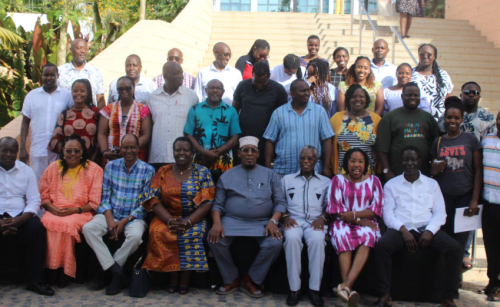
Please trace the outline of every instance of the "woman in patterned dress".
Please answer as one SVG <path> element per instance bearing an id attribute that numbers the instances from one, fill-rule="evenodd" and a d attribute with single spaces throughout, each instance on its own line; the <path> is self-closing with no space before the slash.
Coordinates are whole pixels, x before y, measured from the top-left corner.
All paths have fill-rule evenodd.
<path id="1" fill-rule="evenodd" d="M 368 111 L 376 113 L 381 117 L 384 109 L 384 101 L 383 90 L 381 82 L 375 80 L 375 76 L 371 70 L 371 62 L 369 58 L 364 56 L 359 56 L 347 72 L 345 79 L 346 80 L 339 83 L 337 97 L 337 110 L 342 111 L 346 109 L 346 104 L 345 95 L 348 88 L 354 84 L 359 84 L 368 92 L 370 99 L 368 105 Z"/>
<path id="2" fill-rule="evenodd" d="M 87 152 L 91 161 L 98 163 L 99 152 L 97 149 L 97 128 L 100 115 L 99 110 L 93 105 L 92 90 L 90 82 L 86 79 L 78 79 L 72 85 L 72 94 L 74 102 L 74 106 L 70 109 L 62 112 L 59 117 L 51 140 L 49 144 L 49 150 L 59 153 L 61 149 L 62 141 L 73 133 L 79 135 L 85 142 Z"/>
<path id="3" fill-rule="evenodd" d="M 368 166 L 367 170 L 368 174 L 374 174 L 376 161 L 373 149 L 376 138 L 378 125 L 381 118 L 375 113 L 366 110 L 368 105 L 369 96 L 365 89 L 359 84 L 355 84 L 350 86 L 346 93 L 347 111 L 338 112 L 331 118 L 330 123 L 335 133 L 332 149 L 332 172 L 335 174 L 344 174 L 345 172 L 341 163 L 347 151 L 352 148 L 361 148 L 368 156 Z"/>
<path id="4" fill-rule="evenodd" d="M 342 282 L 333 290 L 351 306 L 356 306 L 361 296 L 355 291 L 351 290 L 354 283 L 367 261 L 370 253 L 370 248 L 374 247 L 381 234 L 376 220 L 376 216 L 382 217 L 383 191 L 380 181 L 376 176 L 366 174 L 368 166 L 368 156 L 364 151 L 358 148 L 348 150 L 343 160 L 343 164 L 346 174 L 337 175 L 332 179 L 326 212 L 332 216 L 332 221 L 329 228 L 332 243 L 338 255 L 342 278 Z M 353 262 L 351 256 L 355 254 Z"/>
<path id="5" fill-rule="evenodd" d="M 437 119 L 443 114 L 445 109 L 444 102 L 446 98 L 452 95 L 453 88 L 454 86 L 448 73 L 439 67 L 437 61 L 438 51 L 436 47 L 430 44 L 422 44 L 418 49 L 419 63 L 417 67 L 413 68 L 411 81 L 417 83 L 421 91 L 421 95 L 427 95 L 433 112 L 432 115 Z"/>
<path id="6" fill-rule="evenodd" d="M 135 82 L 129 77 L 125 76 L 118 79 L 117 84 L 117 90 L 119 94 L 119 100 L 105 107 L 101 111 L 101 117 L 99 121 L 98 134 L 98 143 L 103 156 L 101 165 L 105 167 L 107 161 L 122 158 L 121 149 L 121 141 L 124 136 L 129 133 L 135 134 L 139 139 L 139 144 L 140 148 L 138 158 L 147 163 L 147 153 L 146 148 L 151 138 L 152 128 L 151 114 L 148 107 L 136 101 L 134 97 Z"/>
<path id="7" fill-rule="evenodd" d="M 412 20 L 412 16 L 416 16 L 420 13 L 419 0 L 396 0 L 396 12 L 400 13 L 400 29 L 402 38 L 411 38 L 408 34 L 411 24 Z"/>
<path id="8" fill-rule="evenodd" d="M 194 270 L 199 271 L 208 271 L 208 265 L 203 242 L 205 238 L 207 229 L 207 221 L 205 217 L 212 207 L 215 195 L 215 187 L 208 169 L 202 166 L 192 163 L 193 146 L 190 140 L 184 136 L 174 140 L 173 148 L 175 163 L 161 167 L 154 177 L 149 190 L 138 197 L 147 211 L 152 211 L 156 214 L 151 222 L 149 230 L 149 240 L 147 248 L 147 255 L 142 268 L 158 272 L 170 272 L 171 276 L 168 291 L 174 293 L 186 294 L 189 290 L 190 273 Z"/>

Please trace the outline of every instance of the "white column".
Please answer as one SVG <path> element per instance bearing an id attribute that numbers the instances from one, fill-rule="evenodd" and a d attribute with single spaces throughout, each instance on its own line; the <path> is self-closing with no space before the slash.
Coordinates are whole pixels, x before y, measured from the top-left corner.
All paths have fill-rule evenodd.
<path id="1" fill-rule="evenodd" d="M 335 10 L 335 1 L 333 0 L 329 0 L 329 9 L 328 14 L 333 14 Z"/>
<path id="2" fill-rule="evenodd" d="M 258 0 L 252 0 L 251 3 L 251 12 L 257 12 L 258 10 Z"/>
<path id="3" fill-rule="evenodd" d="M 220 2 L 222 1 L 218 0 L 214 0 L 213 3 L 213 11 L 220 11 L 220 7 L 221 3 Z"/>

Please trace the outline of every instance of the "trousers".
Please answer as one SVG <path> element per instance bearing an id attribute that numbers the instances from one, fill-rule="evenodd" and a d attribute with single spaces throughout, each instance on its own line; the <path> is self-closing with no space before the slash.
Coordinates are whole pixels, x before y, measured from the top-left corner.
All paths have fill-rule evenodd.
<path id="1" fill-rule="evenodd" d="M 460 273 L 456 268 L 461 264 L 463 255 L 463 249 L 459 242 L 448 235 L 443 231 L 438 231 L 433 237 L 431 242 L 428 247 L 440 254 L 444 255 L 446 263 L 445 271 L 446 273 L 445 281 L 446 289 L 446 298 L 451 299 L 458 299 L 459 294 L 458 290 L 460 279 Z M 384 235 L 379 240 L 376 245 L 376 258 L 378 278 L 377 286 L 380 293 L 385 294 L 390 293 L 391 287 L 392 265 L 392 255 L 398 251 L 406 247 L 404 240 L 401 233 L 393 229 L 388 229 Z M 421 234 L 415 231 L 411 231 L 418 243 Z"/>
<path id="2" fill-rule="evenodd" d="M 89 246 L 93 249 L 104 271 L 108 269 L 116 262 L 122 267 L 124 266 L 128 257 L 136 251 L 142 242 L 142 236 L 148 225 L 142 220 L 135 220 L 124 227 L 125 240 L 120 248 L 112 256 L 102 237 L 108 233 L 108 227 L 106 219 L 103 214 L 97 214 L 89 223 L 85 224 L 82 231 Z"/>
<path id="3" fill-rule="evenodd" d="M 495 286 L 500 286 L 500 242 L 497 235 L 500 233 L 500 204 L 492 204 L 485 201 L 484 202 L 482 217 L 482 223 L 483 237 L 488 266 L 487 273 L 489 280 L 489 284 Z"/>
<path id="4" fill-rule="evenodd" d="M 259 253 L 250 268 L 248 273 L 255 284 L 261 285 L 264 281 L 266 276 L 271 266 L 279 256 L 283 245 L 282 240 L 276 239 L 273 239 L 270 235 L 266 237 L 252 237 L 256 240 L 260 247 Z M 236 237 L 226 236 L 224 237 L 220 237 L 217 243 L 208 242 L 210 248 L 215 258 L 219 270 L 223 279 L 224 284 L 228 284 L 234 281 L 239 276 L 239 272 L 232 258 L 230 248 L 233 241 Z"/>
<path id="5" fill-rule="evenodd" d="M 316 291 L 320 290 L 321 283 L 325 258 L 325 248 L 326 244 L 325 239 L 325 230 L 315 230 L 307 223 L 299 223 L 301 225 L 284 231 L 285 240 L 284 245 L 287 267 L 287 273 L 290 289 L 292 291 L 299 291 L 301 287 L 301 257 L 303 246 L 302 239 L 304 239 L 307 245 L 308 258 L 309 262 L 309 272 L 310 276 L 309 281 L 309 289 Z"/>

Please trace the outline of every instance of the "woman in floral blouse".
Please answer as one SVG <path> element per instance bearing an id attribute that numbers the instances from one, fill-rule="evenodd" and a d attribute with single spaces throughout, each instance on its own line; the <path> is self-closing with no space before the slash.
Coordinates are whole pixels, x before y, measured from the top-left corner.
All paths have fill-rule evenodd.
<path id="1" fill-rule="evenodd" d="M 339 161 L 343 161 L 344 156 L 347 151 L 352 148 L 359 148 L 366 152 L 369 158 L 369 165 L 368 174 L 374 174 L 376 158 L 373 149 L 376 137 L 377 126 L 381 118 L 375 113 L 366 110 L 370 101 L 370 97 L 367 91 L 359 84 L 353 84 L 346 90 L 345 98 L 347 110 L 338 112 L 331 118 L 330 122 L 335 133 L 335 136 L 333 141 L 332 170 L 334 174 L 344 174 L 345 171 Z"/>

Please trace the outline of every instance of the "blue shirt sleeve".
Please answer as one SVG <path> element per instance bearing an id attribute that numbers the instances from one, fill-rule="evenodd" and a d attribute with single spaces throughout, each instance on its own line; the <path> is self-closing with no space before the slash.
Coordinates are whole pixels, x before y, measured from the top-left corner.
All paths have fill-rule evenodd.
<path id="1" fill-rule="evenodd" d="M 264 138 L 274 143 L 276 143 L 277 140 L 279 135 L 280 130 L 278 116 L 278 110 L 280 109 L 276 109 L 273 113 L 269 123 L 263 136 L 263 138 Z"/>
<path id="2" fill-rule="evenodd" d="M 229 110 L 230 110 L 230 119 L 229 136 L 231 137 L 235 135 L 240 134 L 242 133 L 240 128 L 238 115 L 236 112 L 235 108 L 231 106 Z"/>
<path id="3" fill-rule="evenodd" d="M 112 181 L 109 173 L 112 166 L 113 165 L 109 164 L 105 167 L 103 178 L 103 184 L 101 202 L 100 206 L 98 207 L 96 211 L 100 214 L 104 214 L 104 212 L 108 210 L 112 210 L 110 202 L 111 199 Z"/>
<path id="4" fill-rule="evenodd" d="M 192 136 L 194 132 L 195 120 L 196 116 L 195 111 L 195 107 L 191 107 L 189 111 L 188 116 L 184 129 L 184 133 Z"/>
<path id="5" fill-rule="evenodd" d="M 321 108 L 320 121 L 320 136 L 322 141 L 327 139 L 333 137 L 335 134 L 329 121 L 328 116 L 324 108 Z"/>

